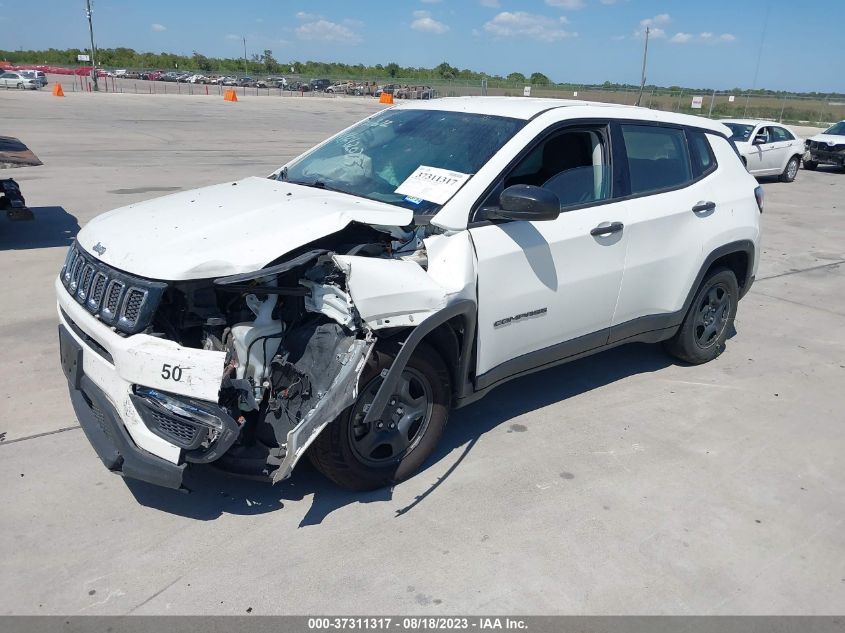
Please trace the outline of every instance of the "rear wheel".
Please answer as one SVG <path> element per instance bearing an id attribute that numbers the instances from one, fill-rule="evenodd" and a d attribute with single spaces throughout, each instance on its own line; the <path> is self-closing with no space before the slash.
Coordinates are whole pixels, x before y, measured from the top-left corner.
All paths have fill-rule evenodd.
<path id="1" fill-rule="evenodd" d="M 398 483 L 412 476 L 432 453 L 444 431 L 448 416 L 450 397 L 449 373 L 440 355 L 423 343 L 417 349 L 404 370 L 395 394 L 390 398 L 382 420 L 368 424 L 364 422 L 367 411 L 383 381 L 382 372 L 392 364 L 394 355 L 375 351 L 361 378 L 359 395 L 356 401 L 325 429 L 310 447 L 309 456 L 316 468 L 332 481 L 345 488 L 355 490 L 371 490 Z"/>
<path id="2" fill-rule="evenodd" d="M 704 279 L 689 308 L 686 316 L 680 328 L 673 338 L 664 343 L 665 349 L 672 355 L 691 364 L 700 364 L 708 362 L 719 356 L 724 350 L 726 339 L 733 326 L 739 299 L 739 288 L 735 274 L 727 268 L 719 268 L 710 272 Z"/>
<path id="3" fill-rule="evenodd" d="M 797 156 L 793 156 L 789 161 L 780 177 L 780 181 L 787 183 L 793 182 L 797 176 L 800 162 L 800 158 Z"/>
<path id="4" fill-rule="evenodd" d="M 811 171 L 815 171 L 820 163 L 810 160 L 803 160 L 803 168 Z"/>

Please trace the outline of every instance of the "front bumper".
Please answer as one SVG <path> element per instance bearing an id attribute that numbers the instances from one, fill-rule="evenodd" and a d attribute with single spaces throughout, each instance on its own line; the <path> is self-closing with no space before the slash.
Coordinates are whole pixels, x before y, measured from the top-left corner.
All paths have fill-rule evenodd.
<path id="1" fill-rule="evenodd" d="M 814 162 L 821 164 L 837 165 L 838 166 L 845 167 L 845 152 L 833 152 L 814 150 L 809 150 L 809 159 Z"/>
<path id="2" fill-rule="evenodd" d="M 119 415 L 104 391 L 96 385 L 92 379 L 83 373 L 83 348 L 64 326 L 60 325 L 59 332 L 62 354 L 62 366 L 68 380 L 71 400 L 76 415 L 87 438 L 108 470 L 118 474 L 168 488 L 181 489 L 186 464 L 174 464 L 139 448 L 128 433 Z"/>

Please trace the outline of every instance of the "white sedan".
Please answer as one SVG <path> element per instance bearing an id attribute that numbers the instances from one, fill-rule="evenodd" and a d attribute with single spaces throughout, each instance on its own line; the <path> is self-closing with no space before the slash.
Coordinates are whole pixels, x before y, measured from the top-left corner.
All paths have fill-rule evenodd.
<path id="1" fill-rule="evenodd" d="M 30 89 L 35 90 L 39 89 L 40 84 L 36 79 L 22 75 L 22 73 L 9 71 L 7 72 L 0 73 L 0 86 L 7 88 Z"/>
<path id="2" fill-rule="evenodd" d="M 804 140 L 796 135 L 787 127 L 775 122 L 742 119 L 719 121 L 731 129 L 733 140 L 749 172 L 755 176 L 778 176 L 782 182 L 791 182 L 796 178 L 804 150 Z"/>

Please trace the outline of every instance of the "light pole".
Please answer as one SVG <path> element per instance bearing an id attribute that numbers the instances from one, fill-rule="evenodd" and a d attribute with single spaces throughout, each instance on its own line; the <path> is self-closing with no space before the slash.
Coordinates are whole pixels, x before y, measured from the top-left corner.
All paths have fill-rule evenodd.
<path id="1" fill-rule="evenodd" d="M 245 36 L 242 36 L 244 48 L 244 61 L 245 75 L 248 75 L 247 58 L 246 40 Z"/>
<path id="2" fill-rule="evenodd" d="M 91 45 L 91 53 L 92 71 L 93 87 L 94 91 L 98 91 L 98 75 L 96 65 L 96 61 L 92 17 L 91 0 L 86 0 L 86 13 L 89 25 L 89 29 Z"/>
<path id="3" fill-rule="evenodd" d="M 641 82 L 639 93 L 636 102 L 636 106 L 640 106 L 643 92 L 646 80 L 647 58 L 648 50 L 648 46 L 650 31 L 650 27 L 647 27 L 645 33 L 645 40 L 643 60 Z"/>

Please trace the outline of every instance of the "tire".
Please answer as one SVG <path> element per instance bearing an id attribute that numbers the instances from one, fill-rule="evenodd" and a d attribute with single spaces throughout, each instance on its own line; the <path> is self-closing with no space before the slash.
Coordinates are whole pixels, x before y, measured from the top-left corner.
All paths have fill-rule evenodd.
<path id="1" fill-rule="evenodd" d="M 794 181 L 797 175 L 801 160 L 799 156 L 792 156 L 788 162 L 783 172 L 780 176 L 780 181 L 786 183 L 790 183 Z"/>
<path id="2" fill-rule="evenodd" d="M 815 171 L 820 163 L 810 160 L 803 160 L 803 168 L 811 171 Z"/>
<path id="3" fill-rule="evenodd" d="M 22 83 L 18 83 L 17 86 L 18 89 L 23 90 L 24 88 L 24 84 Z"/>
<path id="4" fill-rule="evenodd" d="M 398 483 L 411 477 L 431 454 L 442 436 L 447 422 L 451 399 L 449 372 L 441 357 L 431 347 L 421 344 L 415 351 L 404 371 L 398 397 L 390 400 L 381 429 L 367 427 L 363 423 L 365 405 L 369 405 L 382 382 L 381 372 L 392 364 L 394 355 L 379 351 L 373 353 L 361 377 L 359 395 L 357 401 L 325 428 L 309 449 L 309 458 L 316 468 L 329 479 L 343 488 L 359 491 L 373 490 Z"/>
<path id="5" fill-rule="evenodd" d="M 679 330 L 673 337 L 663 344 L 669 354 L 690 364 L 702 364 L 715 359 L 724 351 L 726 339 L 733 328 L 739 297 L 739 287 L 735 274 L 727 268 L 717 268 L 707 274 L 698 289 Z"/>

